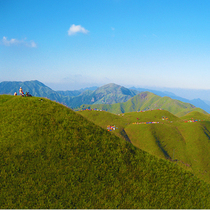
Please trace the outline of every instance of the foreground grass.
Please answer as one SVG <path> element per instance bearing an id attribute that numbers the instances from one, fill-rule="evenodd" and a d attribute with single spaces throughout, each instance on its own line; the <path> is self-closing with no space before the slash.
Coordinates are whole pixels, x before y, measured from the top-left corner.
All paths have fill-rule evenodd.
<path id="1" fill-rule="evenodd" d="M 111 208 L 210 208 L 210 189 L 208 184 L 177 166 L 165 160 L 159 159 L 135 147 L 131 144 L 115 136 L 67 108 L 61 105 L 45 99 L 35 98 L 25 98 L 9 96 L 0 96 L 0 171 L 0 204 L 1 208 Z"/>

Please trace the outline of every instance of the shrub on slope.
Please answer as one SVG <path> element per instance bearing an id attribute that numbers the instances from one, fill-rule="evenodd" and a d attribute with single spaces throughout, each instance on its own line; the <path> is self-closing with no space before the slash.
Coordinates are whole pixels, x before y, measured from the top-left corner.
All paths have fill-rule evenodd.
<path id="1" fill-rule="evenodd" d="M 0 208 L 120 208 L 210 208 L 209 185 L 171 163 L 164 160 L 160 160 L 136 148 L 131 144 L 116 137 L 65 107 L 56 103 L 38 98 L 24 98 L 11 96 L 11 99 L 3 102 L 0 99 L 0 130 L 1 134 L 0 139 Z"/>

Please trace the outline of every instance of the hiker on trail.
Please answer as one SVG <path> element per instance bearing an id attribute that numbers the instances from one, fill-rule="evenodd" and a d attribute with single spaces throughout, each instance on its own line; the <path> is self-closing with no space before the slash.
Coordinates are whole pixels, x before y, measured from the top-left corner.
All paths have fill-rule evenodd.
<path id="1" fill-rule="evenodd" d="M 21 96 L 23 93 L 23 91 L 21 87 L 20 86 L 19 93 Z"/>
<path id="2" fill-rule="evenodd" d="M 17 93 L 15 91 L 14 96 L 17 96 Z"/>

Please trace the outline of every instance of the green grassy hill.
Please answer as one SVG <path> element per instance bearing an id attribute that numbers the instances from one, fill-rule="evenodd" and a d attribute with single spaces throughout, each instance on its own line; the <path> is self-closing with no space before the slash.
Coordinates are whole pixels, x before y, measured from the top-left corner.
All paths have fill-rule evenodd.
<path id="1" fill-rule="evenodd" d="M 142 92 L 128 100 L 128 101 L 122 103 L 110 104 L 102 104 L 82 105 L 79 109 L 84 109 L 88 108 L 93 109 L 97 108 L 98 109 L 107 111 L 116 114 L 123 113 L 153 109 L 163 109 L 168 111 L 180 117 L 192 111 L 198 111 L 207 114 L 203 109 L 197 108 L 191 104 L 172 99 L 168 97 L 161 97 L 154 94 L 150 92 Z"/>
<path id="2" fill-rule="evenodd" d="M 83 117 L 62 105 L 56 103 L 49 100 L 34 97 L 30 98 L 26 98 L 2 95 L 0 99 L 0 202 L 1 208 L 37 208 L 113 208 L 210 208 L 209 185 L 173 163 L 155 157 L 135 147 L 131 144 L 119 138 L 100 127 L 87 120 Z"/>
<path id="3" fill-rule="evenodd" d="M 209 141 L 210 137 L 209 132 L 210 128 L 210 124 L 192 123 L 179 123 L 175 124 L 166 124 L 144 125 L 130 125 L 124 129 L 133 145 L 143 150 L 148 152 L 153 155 L 173 161 L 177 161 L 177 164 L 187 170 L 192 171 L 196 175 L 201 178 L 210 183 L 210 168 L 209 164 L 210 160 L 210 156 L 209 154 L 210 148 Z"/>
<path id="4" fill-rule="evenodd" d="M 210 116 L 197 112 L 190 113 L 181 119 L 165 110 L 153 110 L 151 111 L 126 113 L 117 115 L 106 112 L 94 111 L 80 111 L 79 113 L 88 119 L 104 128 L 109 124 L 119 126 L 120 129 L 111 133 L 120 137 L 126 137 L 133 145 L 159 158 L 162 158 L 174 162 L 186 170 L 190 171 L 202 179 L 210 183 L 210 153 L 209 155 L 210 147 L 209 141 L 210 137 L 210 121 L 200 121 L 193 123 L 185 123 L 184 120 L 189 120 L 193 117 L 199 120 L 198 116 L 204 119 L 208 120 Z M 139 123 L 153 122 L 160 122 L 156 124 L 141 124 Z M 121 129 L 123 132 L 120 133 Z"/>
<path id="5" fill-rule="evenodd" d="M 184 120 L 188 120 L 192 119 L 206 121 L 210 121 L 210 116 L 209 114 L 205 114 L 197 111 L 193 111 L 181 117 L 180 118 Z"/>

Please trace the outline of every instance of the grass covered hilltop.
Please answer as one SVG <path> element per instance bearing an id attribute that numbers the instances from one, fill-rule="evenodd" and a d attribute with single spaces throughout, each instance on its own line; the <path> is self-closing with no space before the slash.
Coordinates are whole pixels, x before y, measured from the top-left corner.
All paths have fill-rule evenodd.
<path id="1" fill-rule="evenodd" d="M 210 185 L 174 163 L 154 156 L 134 146 L 130 143 L 93 123 L 64 106 L 46 99 L 36 98 L 37 97 L 27 98 L 16 96 L 0 95 L 0 203 L 0 208 L 72 208 L 132 208 L 210 208 Z"/>

